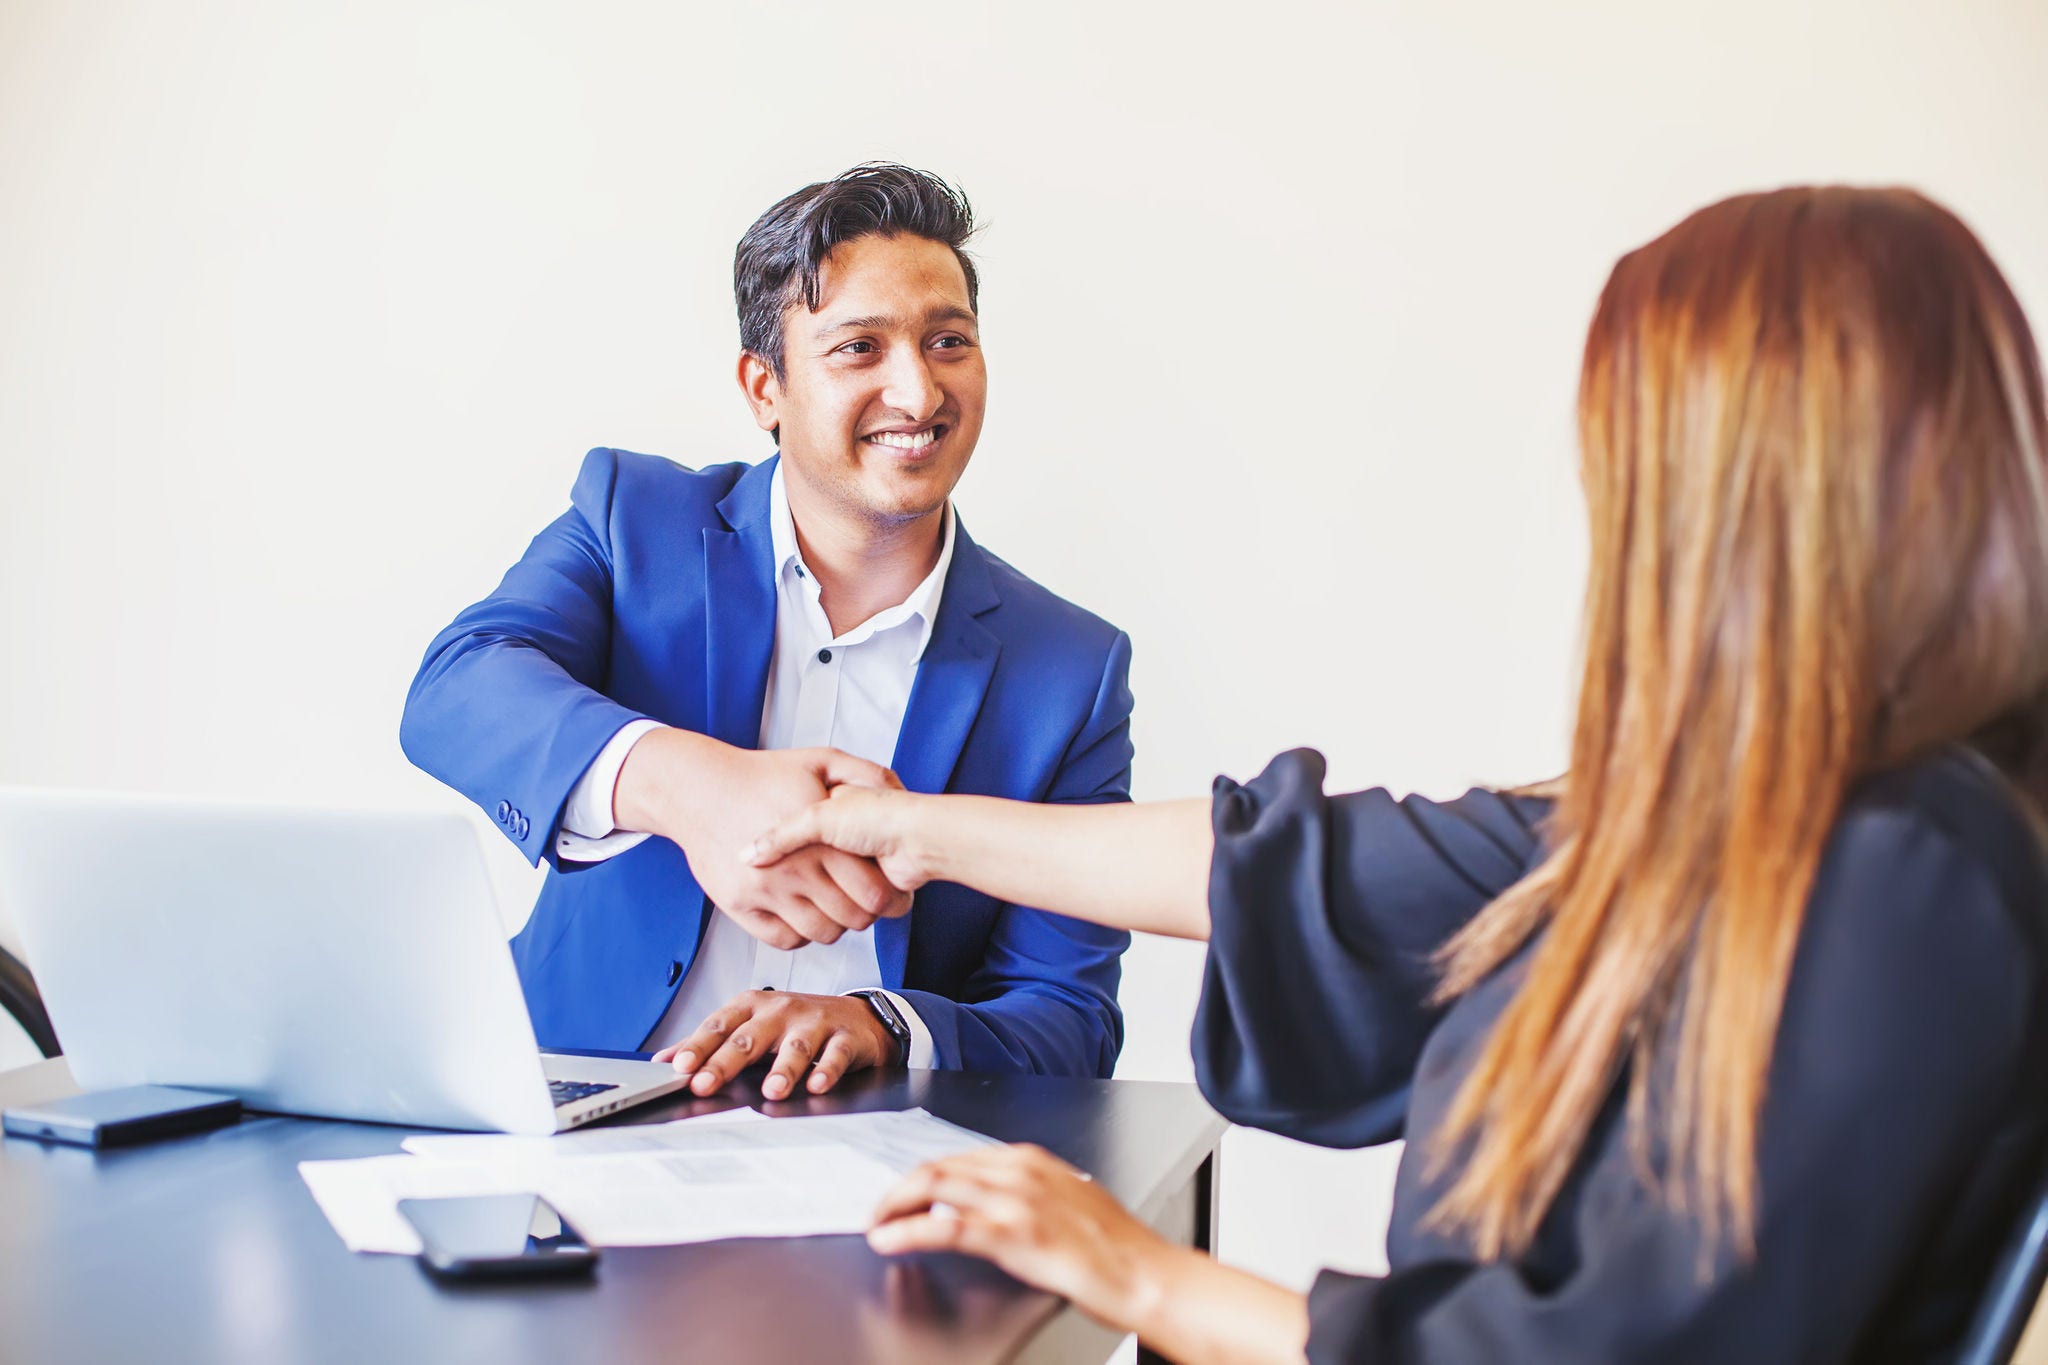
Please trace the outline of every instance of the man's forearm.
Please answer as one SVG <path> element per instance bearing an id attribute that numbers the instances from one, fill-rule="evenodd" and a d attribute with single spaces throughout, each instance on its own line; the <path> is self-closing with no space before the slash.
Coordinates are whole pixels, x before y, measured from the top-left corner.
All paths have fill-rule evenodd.
<path id="1" fill-rule="evenodd" d="M 1207 799 L 1141 804 L 1043 805 L 980 797 L 920 797 L 915 819 L 930 878 L 965 884 L 1004 901 L 1032 906 L 1114 927 L 1206 941 L 1209 933 L 1207 885 L 1213 842 Z"/>
<path id="2" fill-rule="evenodd" d="M 694 825 L 694 817 L 706 796 L 711 770 L 720 751 L 730 748 L 718 740 L 680 728 L 664 727 L 646 733 L 630 750 L 620 770 L 613 794 L 613 824 L 618 830 L 662 834 L 682 844 Z"/>

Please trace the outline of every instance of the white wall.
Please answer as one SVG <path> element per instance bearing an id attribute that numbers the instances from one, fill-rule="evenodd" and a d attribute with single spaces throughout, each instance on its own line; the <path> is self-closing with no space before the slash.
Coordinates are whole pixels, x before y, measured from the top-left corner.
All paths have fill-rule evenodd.
<path id="1" fill-rule="evenodd" d="M 704 463 L 765 453 L 732 388 L 731 245 L 756 213 L 785 191 L 871 156 L 927 165 L 967 187 L 989 225 L 979 244 L 993 408 L 959 506 L 982 542 L 1133 634 L 1140 796 L 1187 795 L 1299 742 L 1326 748 L 1338 783 L 1442 791 L 1544 775 L 1562 763 L 1582 536 L 1569 450 L 1576 347 L 1613 256 L 1720 194 L 1803 179 L 1910 182 L 1942 196 L 1973 222 L 2048 324 L 2046 8 L 2035 0 L 1951 4 L 1837 3 L 1125 6 L 263 3 L 0 2 L 0 780 L 387 804 L 451 804 L 396 748 L 401 695 L 427 639 L 561 509 L 582 450 L 605 442 Z M 1226 1234 L 1231 1256 L 1296 1281 L 1318 1262 L 1374 1264 L 1388 1155 L 1313 1155 L 1242 1135 L 1231 1139 Z M 1199 952 L 1146 942 L 1129 957 L 1127 1076 L 1183 1078 Z M 531 877 L 493 834 L 510 917 L 524 915 Z"/>

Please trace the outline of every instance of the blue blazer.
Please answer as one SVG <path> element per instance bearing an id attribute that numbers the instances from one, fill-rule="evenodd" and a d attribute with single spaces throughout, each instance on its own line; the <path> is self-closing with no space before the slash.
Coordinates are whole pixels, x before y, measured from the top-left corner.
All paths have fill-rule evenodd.
<path id="1" fill-rule="evenodd" d="M 490 597 L 465 610 L 431 644 L 408 695 L 399 738 L 411 761 L 485 808 L 530 862 L 555 864 L 513 949 L 538 1036 L 546 1046 L 635 1050 L 665 1014 L 713 913 L 678 846 L 657 837 L 601 864 L 554 863 L 559 815 L 574 784 L 617 730 L 641 717 L 757 748 L 772 650 L 776 606 L 768 509 L 774 460 L 690 470 L 657 457 L 599 448 L 586 457 L 567 512 L 539 534 Z M 960 525 L 935 626 L 910 695 L 892 766 L 910 790 L 966 792 L 1039 802 L 1095 803 L 1128 800 L 1131 759 L 1128 637 L 979 549 Z M 945 884 L 919 891 L 910 914 L 874 926 L 882 984 L 908 998 L 930 1030 L 942 1068 L 1108 1076 L 1120 1049 L 1119 960 L 1130 936 Z"/>

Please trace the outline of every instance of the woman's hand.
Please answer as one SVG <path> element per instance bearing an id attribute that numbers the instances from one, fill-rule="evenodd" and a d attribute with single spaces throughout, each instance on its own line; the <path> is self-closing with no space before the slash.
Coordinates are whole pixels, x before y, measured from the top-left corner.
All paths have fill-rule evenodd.
<path id="1" fill-rule="evenodd" d="M 753 868 L 765 868 L 811 845 L 824 845 L 858 857 L 872 859 L 892 885 L 904 892 L 914 891 L 932 879 L 929 859 L 917 835 L 919 796 L 905 791 L 848 784 L 833 787 L 825 799 L 800 810 L 757 839 L 743 859 Z"/>
<path id="2" fill-rule="evenodd" d="M 759 835 L 741 860 L 754 870 L 764 869 L 813 845 L 827 845 L 840 856 L 874 860 L 884 880 L 900 891 L 913 891 L 931 881 L 956 883 L 1007 903 L 1029 906 L 1114 927 L 1191 938 L 1208 937 L 1208 884 L 1213 838 L 1206 799 L 1136 805 L 1115 801 L 1026 802 L 991 797 L 878 790 L 854 778 Z"/>
<path id="3" fill-rule="evenodd" d="M 929 1163 L 908 1175 L 879 1205 L 867 1241 L 876 1252 L 957 1251 L 988 1259 L 1019 1279 L 1064 1297 L 1115 1330 L 1138 1330 L 1159 1303 L 1177 1260 L 1198 1254 L 1172 1245 L 1137 1220 L 1088 1177 L 1034 1145 L 993 1147 Z"/>

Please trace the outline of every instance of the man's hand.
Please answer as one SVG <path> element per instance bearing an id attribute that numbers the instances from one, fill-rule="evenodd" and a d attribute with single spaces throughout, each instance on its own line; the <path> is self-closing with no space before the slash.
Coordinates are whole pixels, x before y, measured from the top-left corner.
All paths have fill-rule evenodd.
<path id="1" fill-rule="evenodd" d="M 823 1094 L 850 1071 L 903 1062 L 895 1042 L 864 999 L 770 991 L 745 991 L 708 1017 L 687 1040 L 653 1054 L 655 1061 L 670 1061 L 678 1072 L 694 1074 L 690 1088 L 699 1097 L 713 1094 L 741 1070 L 773 1052 L 776 1062 L 761 1086 L 765 1099 L 788 1098 L 802 1081 L 810 1094 Z"/>
<path id="2" fill-rule="evenodd" d="M 652 731 L 633 746 L 620 773 L 613 801 L 618 827 L 664 835 L 683 849 L 699 885 L 714 904 L 759 940 L 784 950 L 810 942 L 834 943 L 845 931 L 868 929 L 877 918 L 899 916 L 910 909 L 910 895 L 893 887 L 872 861 L 826 848 L 809 849 L 767 868 L 750 867 L 743 854 L 762 829 L 821 799 L 838 784 L 900 787 L 893 774 L 878 765 L 829 749 L 759 751 L 740 749 L 692 732 L 673 728 Z"/>

